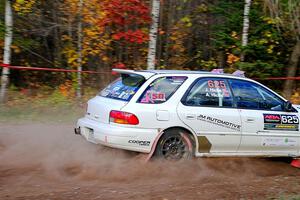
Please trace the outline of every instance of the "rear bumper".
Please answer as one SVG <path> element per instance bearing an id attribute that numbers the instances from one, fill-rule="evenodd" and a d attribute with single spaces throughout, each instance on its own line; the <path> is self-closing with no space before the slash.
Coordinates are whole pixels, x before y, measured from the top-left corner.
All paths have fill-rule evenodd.
<path id="1" fill-rule="evenodd" d="M 125 127 L 112 124 L 106 124 L 89 119 L 85 117 L 78 120 L 74 133 L 82 135 L 87 141 L 97 144 L 101 144 L 106 146 L 145 153 L 149 153 L 155 139 L 159 134 L 157 129 L 147 129 L 131 127 Z"/>

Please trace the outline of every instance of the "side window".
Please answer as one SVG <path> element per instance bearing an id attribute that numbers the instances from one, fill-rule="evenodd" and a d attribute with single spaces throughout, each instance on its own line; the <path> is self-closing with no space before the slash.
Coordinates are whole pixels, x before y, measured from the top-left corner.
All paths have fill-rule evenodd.
<path id="1" fill-rule="evenodd" d="M 238 108 L 253 109 L 270 110 L 279 111 L 283 111 L 283 100 L 282 100 L 276 95 L 264 88 L 254 83 L 249 82 L 240 80 L 230 80 L 230 82 L 237 105 Z"/>
<path id="2" fill-rule="evenodd" d="M 232 107 L 233 105 L 233 100 L 232 95 L 230 89 L 226 80 L 219 78 L 201 78 L 193 85 L 191 89 L 188 93 L 185 98 L 182 102 L 184 105 L 191 106 L 204 106 L 225 107 Z"/>
<path id="3" fill-rule="evenodd" d="M 161 77 L 153 81 L 147 88 L 142 95 L 138 101 L 139 103 L 156 104 L 166 102 L 177 90 L 183 83 L 187 78 L 188 77 L 180 76 L 170 76 L 166 77 Z"/>

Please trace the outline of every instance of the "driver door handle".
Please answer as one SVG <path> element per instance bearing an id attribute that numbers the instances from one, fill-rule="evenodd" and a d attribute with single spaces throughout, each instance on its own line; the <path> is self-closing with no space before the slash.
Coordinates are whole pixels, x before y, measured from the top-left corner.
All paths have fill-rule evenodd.
<path id="1" fill-rule="evenodd" d="M 255 119 L 253 118 L 248 117 L 250 118 L 246 118 L 246 122 L 249 123 L 254 123 L 255 121 Z"/>

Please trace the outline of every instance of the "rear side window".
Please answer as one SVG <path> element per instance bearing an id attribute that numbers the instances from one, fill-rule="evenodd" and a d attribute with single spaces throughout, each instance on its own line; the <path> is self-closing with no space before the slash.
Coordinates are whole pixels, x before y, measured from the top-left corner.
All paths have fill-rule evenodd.
<path id="1" fill-rule="evenodd" d="M 182 101 L 183 104 L 187 106 L 202 106 L 223 107 L 232 107 L 233 105 L 233 99 L 231 91 L 228 84 L 226 80 L 218 78 L 201 78 L 195 83 L 187 94 Z"/>
<path id="2" fill-rule="evenodd" d="M 99 93 L 99 96 L 115 99 L 125 101 L 130 101 L 130 100 L 136 92 L 141 86 L 145 81 L 145 79 L 143 76 L 135 74 L 121 74 L 121 77 L 116 80 L 109 85 Z"/>
<path id="3" fill-rule="evenodd" d="M 161 77 L 153 81 L 147 88 L 142 95 L 138 101 L 139 103 L 156 104 L 166 102 L 177 90 L 183 83 L 187 78 L 188 77 L 180 76 L 169 76 L 165 77 Z"/>

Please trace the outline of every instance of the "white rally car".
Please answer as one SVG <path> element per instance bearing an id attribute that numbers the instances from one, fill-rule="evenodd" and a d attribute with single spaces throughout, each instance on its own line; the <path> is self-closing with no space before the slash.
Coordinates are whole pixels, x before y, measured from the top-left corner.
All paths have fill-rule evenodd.
<path id="1" fill-rule="evenodd" d="M 299 105 L 294 105 L 263 85 L 253 80 L 228 74 L 218 74 L 209 72 L 193 71 L 159 70 L 113 70 L 121 74 L 119 78 L 104 89 L 95 97 L 88 101 L 86 116 L 78 120 L 75 133 L 80 134 L 91 142 L 117 148 L 152 154 L 169 159 L 178 159 L 196 156 L 283 156 L 300 157 Z"/>

